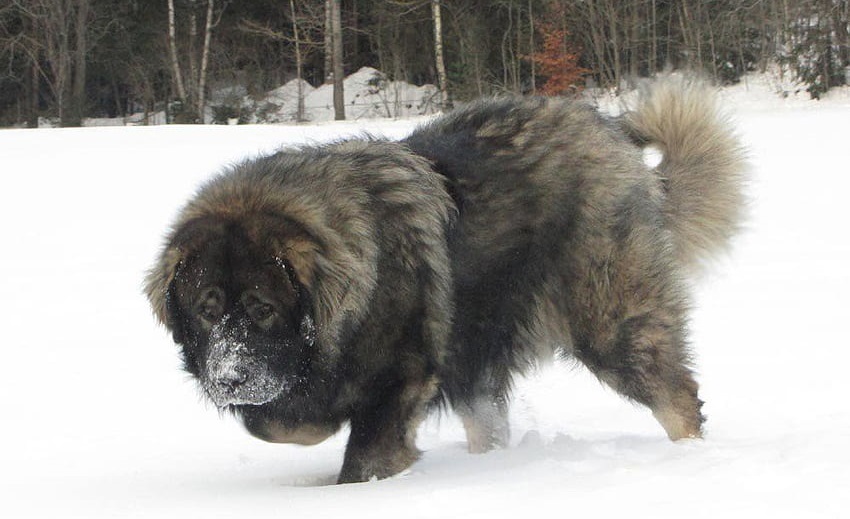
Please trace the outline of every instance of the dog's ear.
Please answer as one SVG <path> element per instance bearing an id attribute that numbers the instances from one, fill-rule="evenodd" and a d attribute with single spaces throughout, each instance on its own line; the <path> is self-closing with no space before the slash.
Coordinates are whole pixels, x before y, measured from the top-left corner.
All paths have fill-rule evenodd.
<path id="1" fill-rule="evenodd" d="M 177 344 L 185 344 L 186 339 L 184 321 L 184 317 L 177 300 L 175 279 L 182 263 L 178 263 L 175 272 L 166 289 L 165 300 L 165 324 L 171 330 L 173 341 Z"/>
<path id="2" fill-rule="evenodd" d="M 315 342 L 317 338 L 317 332 L 314 313 L 313 301 L 308 288 L 301 280 L 292 264 L 287 259 L 278 259 L 279 264 L 283 267 L 296 294 L 296 299 L 298 307 L 298 312 L 300 316 L 299 333 L 304 339 L 308 346 L 312 346 Z"/>
<path id="3" fill-rule="evenodd" d="M 306 288 L 313 286 L 315 274 L 315 266 L 318 254 L 318 246 L 310 240 L 297 236 L 288 236 L 284 238 L 279 237 L 274 240 L 273 247 L 278 261 L 282 262 L 291 280 Z"/>
<path id="4" fill-rule="evenodd" d="M 208 217 L 201 217 L 183 223 L 176 227 L 167 240 L 164 248 L 158 260 L 148 273 L 145 282 L 145 290 L 154 313 L 160 322 L 171 330 L 177 324 L 169 317 L 169 296 L 176 304 L 176 299 L 169 295 L 174 280 L 178 273 L 181 266 L 192 253 L 203 247 L 205 243 L 209 242 L 211 236 L 222 232 L 223 223 Z"/>
<path id="5" fill-rule="evenodd" d="M 163 251 L 158 261 L 148 273 L 145 282 L 145 291 L 154 313 L 158 320 L 169 328 L 173 328 L 174 324 L 169 317 L 169 299 L 173 299 L 171 288 L 179 267 L 184 256 L 183 250 L 172 241 Z"/>

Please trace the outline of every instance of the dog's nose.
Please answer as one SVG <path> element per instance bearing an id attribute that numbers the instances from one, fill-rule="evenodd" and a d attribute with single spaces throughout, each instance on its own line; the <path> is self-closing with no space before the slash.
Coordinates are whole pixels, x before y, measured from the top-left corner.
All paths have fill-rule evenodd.
<path id="1" fill-rule="evenodd" d="M 248 373 L 246 369 L 240 366 L 229 366 L 228 368 L 223 370 L 217 374 L 216 381 L 219 385 L 232 390 L 237 388 L 245 383 L 248 378 Z"/>

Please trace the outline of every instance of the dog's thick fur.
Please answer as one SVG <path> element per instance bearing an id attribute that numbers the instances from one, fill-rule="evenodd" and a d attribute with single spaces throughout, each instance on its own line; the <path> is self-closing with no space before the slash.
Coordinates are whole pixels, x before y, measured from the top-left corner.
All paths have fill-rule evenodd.
<path id="1" fill-rule="evenodd" d="M 710 89 L 696 82 L 670 76 L 647 87 L 637 107 L 619 119 L 606 119 L 581 103 L 549 99 L 486 100 L 463 107 L 422 127 L 400 143 L 367 139 L 289 150 L 238 165 L 204 186 L 182 211 L 145 286 L 152 306 L 182 349 L 186 365 L 215 403 L 236 413 L 252 434 L 269 441 L 311 444 L 324 440 L 346 422 L 352 427 L 339 482 L 388 477 L 416 460 L 415 430 L 431 404 L 445 400 L 464 420 L 470 451 L 480 452 L 508 443 L 507 409 L 512 376 L 551 354 L 572 355 L 618 392 L 649 407 L 672 439 L 700 436 L 703 419 L 686 343 L 686 276 L 712 253 L 725 247 L 740 218 L 742 151 L 716 108 Z M 643 164 L 641 146 L 658 145 L 665 157 L 655 170 Z"/>

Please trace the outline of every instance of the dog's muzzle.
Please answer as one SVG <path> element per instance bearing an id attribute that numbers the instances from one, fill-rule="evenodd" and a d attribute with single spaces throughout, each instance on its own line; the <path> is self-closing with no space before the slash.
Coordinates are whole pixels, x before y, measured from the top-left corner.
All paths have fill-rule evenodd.
<path id="1" fill-rule="evenodd" d="M 271 401 L 283 391 L 286 385 L 282 377 L 275 376 L 265 362 L 255 357 L 252 351 L 247 345 L 247 332 L 243 326 L 237 326 L 233 328 L 226 328 L 226 319 L 212 330 L 206 368 L 204 387 L 215 404 L 220 408 L 232 405 L 260 405 Z"/>

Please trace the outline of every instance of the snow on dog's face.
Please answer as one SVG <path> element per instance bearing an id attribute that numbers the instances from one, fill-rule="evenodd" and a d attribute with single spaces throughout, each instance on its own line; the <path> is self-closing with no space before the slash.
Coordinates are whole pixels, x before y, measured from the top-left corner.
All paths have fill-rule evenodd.
<path id="1" fill-rule="evenodd" d="M 306 294 L 288 263 L 254 243 L 235 225 L 203 229 L 202 238 L 194 240 L 176 270 L 167 295 L 168 320 L 177 343 L 182 346 L 186 369 L 198 379 L 205 392 L 218 407 L 265 404 L 303 385 L 315 337 L 315 330 Z"/>

